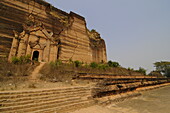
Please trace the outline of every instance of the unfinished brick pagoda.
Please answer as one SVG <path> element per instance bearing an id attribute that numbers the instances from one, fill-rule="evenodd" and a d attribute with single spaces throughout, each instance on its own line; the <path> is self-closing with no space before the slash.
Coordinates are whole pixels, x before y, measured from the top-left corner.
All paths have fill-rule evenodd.
<path id="1" fill-rule="evenodd" d="M 49 62 L 51 61 L 55 61 L 58 59 L 65 61 L 67 61 L 71 59 L 75 61 L 76 60 L 82 61 L 87 63 L 94 62 L 106 62 L 107 60 L 106 53 L 106 49 L 105 42 L 95 30 L 91 30 L 91 31 L 87 29 L 86 24 L 85 18 L 77 14 L 70 12 L 69 14 L 56 8 L 52 6 L 48 3 L 44 1 L 40 0 L 1 0 L 0 5 L 1 9 L 0 10 L 0 43 L 0 56 L 8 56 L 9 60 L 11 60 L 13 56 L 17 57 L 29 55 L 31 56 L 31 59 L 35 59 L 39 61 Z"/>

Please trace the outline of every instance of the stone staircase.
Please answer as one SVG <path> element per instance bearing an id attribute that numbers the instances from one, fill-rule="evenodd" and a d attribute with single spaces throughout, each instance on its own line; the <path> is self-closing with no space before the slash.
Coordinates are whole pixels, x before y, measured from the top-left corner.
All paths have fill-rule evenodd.
<path id="1" fill-rule="evenodd" d="M 75 110 L 76 109 L 85 107 L 89 106 L 93 104 L 93 102 L 91 98 L 91 89 L 88 87 L 71 87 L 67 88 L 47 89 L 36 90 L 24 91 L 4 91 L 0 92 L 0 112 L 5 113 L 29 113 L 27 112 L 36 113 L 64 113 Z"/>
<path id="2" fill-rule="evenodd" d="M 35 81 L 39 81 L 39 78 L 41 74 L 39 73 L 41 69 L 46 63 L 47 62 L 40 62 L 40 63 L 33 71 L 30 76 L 29 80 L 35 82 Z"/>

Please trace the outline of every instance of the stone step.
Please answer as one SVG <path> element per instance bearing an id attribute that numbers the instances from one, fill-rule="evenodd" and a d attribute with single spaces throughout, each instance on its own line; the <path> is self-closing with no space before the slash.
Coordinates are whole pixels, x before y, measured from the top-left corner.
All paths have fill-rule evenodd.
<path id="1" fill-rule="evenodd" d="M 111 85 L 107 85 L 103 87 L 99 87 L 95 88 L 96 91 L 101 92 L 113 91 L 114 90 L 115 91 L 128 89 L 133 88 L 139 87 L 137 86 L 141 85 L 141 82 L 135 82 L 133 83 L 119 84 Z"/>
<path id="2" fill-rule="evenodd" d="M 71 88 L 65 88 L 47 89 L 34 90 L 26 91 L 4 91 L 0 92 L 0 112 L 7 113 L 22 113 L 38 111 L 43 111 L 41 113 L 45 112 L 58 111 L 62 111 L 67 108 L 68 110 L 73 108 L 77 105 L 78 106 L 77 102 L 83 106 L 89 103 L 91 96 L 91 89 L 88 87 L 73 87 Z"/>
<path id="3" fill-rule="evenodd" d="M 66 113 L 76 110 L 86 107 L 88 107 L 94 104 L 94 101 L 92 100 L 87 101 L 89 100 L 86 101 L 73 103 L 69 105 L 62 106 L 59 108 L 43 109 L 45 110 L 33 112 L 34 113 Z"/>
<path id="4" fill-rule="evenodd" d="M 132 91 L 132 92 L 123 93 L 109 96 L 102 97 L 100 98 L 96 98 L 96 99 L 98 102 L 98 104 L 105 105 L 113 103 L 111 102 L 115 103 L 123 101 L 130 98 L 136 97 L 141 95 L 141 93 L 136 91 Z"/>
<path id="5" fill-rule="evenodd" d="M 58 96 L 52 95 L 54 96 L 49 95 L 51 96 L 38 97 L 34 98 L 29 98 L 31 99 L 27 98 L 28 99 L 30 100 L 21 100 L 23 99 L 17 100 L 13 100 L 15 99 L 9 100 L 4 101 L 6 102 L 1 102 L 0 105 L 4 107 L 12 106 L 19 105 L 23 105 L 27 104 L 36 103 L 45 102 L 53 100 L 58 100 L 58 101 L 63 99 L 67 99 L 77 97 L 86 97 L 90 96 L 90 94 L 85 92 L 83 93 L 74 93 L 74 95 L 68 95 L 67 93 L 67 96 Z"/>
<path id="6" fill-rule="evenodd" d="M 69 93 L 71 94 L 73 92 L 78 92 L 87 91 L 91 91 L 88 89 L 77 89 L 75 90 L 74 88 L 73 90 L 69 90 L 67 91 L 63 90 L 59 91 L 53 91 L 45 92 L 41 91 L 34 93 L 36 92 L 32 93 L 24 93 L 14 94 L 8 93 L 1 95 L 0 96 L 1 101 L 3 99 L 8 99 L 11 98 L 9 99 L 16 98 L 26 97 L 31 96 L 29 97 L 33 96 L 37 96 L 46 95 L 56 94 L 60 95 L 63 94 L 61 95 Z"/>
<path id="7" fill-rule="evenodd" d="M 51 107 L 51 111 L 54 107 L 56 109 L 60 109 L 60 111 L 63 107 L 64 106 L 68 106 L 68 107 L 72 105 L 73 104 L 82 102 L 82 103 L 87 101 L 89 100 L 85 99 L 84 100 L 79 98 L 75 98 L 73 99 L 69 99 L 58 102 L 60 101 L 57 101 L 45 102 L 33 104 L 20 106 L 18 107 L 19 106 L 7 107 L 4 109 L 0 109 L 0 111 L 3 111 L 5 113 L 14 113 L 12 112 L 17 113 L 25 113 L 29 112 L 33 113 L 31 112 L 36 111 L 42 110 L 45 109 L 43 110 L 50 109 Z M 54 109 L 53 111 L 55 111 Z"/>
<path id="8" fill-rule="evenodd" d="M 127 83 L 125 84 L 130 83 L 141 82 L 141 80 L 116 80 L 118 81 L 114 80 L 116 81 L 107 81 L 102 84 L 105 85 L 111 85 L 120 84 L 124 84 Z"/>
<path id="9" fill-rule="evenodd" d="M 0 96 L 3 95 L 11 95 L 26 94 L 35 94 L 33 93 L 37 94 L 38 92 L 41 93 L 56 92 L 61 92 L 66 91 L 70 92 L 68 91 L 80 90 L 84 90 L 82 89 L 87 90 L 91 88 L 85 87 L 73 87 L 71 88 L 62 88 L 48 89 L 37 89 L 33 90 L 19 91 L 4 91 L 0 92 Z"/>
<path id="10" fill-rule="evenodd" d="M 148 81 L 144 82 L 140 82 L 128 83 L 111 85 L 107 85 L 103 87 L 96 87 L 95 90 L 99 92 L 104 92 L 111 91 L 115 90 L 113 91 L 124 90 L 134 88 L 143 87 L 148 86 L 150 86 L 148 85 L 153 86 L 160 83 L 159 81 L 159 83 L 156 81 Z"/>
<path id="11" fill-rule="evenodd" d="M 155 76 L 146 76 L 138 75 L 134 76 L 130 75 L 117 75 L 103 74 L 83 74 L 79 73 L 77 76 L 78 78 L 85 79 L 114 79 L 118 78 L 116 79 L 124 78 L 124 79 L 128 78 L 129 80 L 129 78 L 136 79 L 143 79 L 146 78 L 144 79 L 158 78 Z"/>
<path id="12" fill-rule="evenodd" d="M 36 103 L 33 102 L 28 104 L 18 105 L 6 107 L 2 107 L 1 106 L 0 111 L 5 111 L 18 110 L 26 108 L 31 108 L 40 106 L 44 106 L 45 105 L 59 103 L 60 104 L 65 103 L 66 105 L 67 102 L 78 101 L 76 100 L 81 100 L 81 98 L 79 97 L 75 97 L 73 98 L 64 99 L 58 100 L 51 100 L 44 102 L 45 101 L 39 102 L 34 102 Z"/>
<path id="13" fill-rule="evenodd" d="M 4 101 L 9 102 L 7 101 L 12 102 L 16 101 L 15 102 L 19 101 L 23 101 L 32 99 L 43 98 L 48 98 L 52 96 L 56 96 L 60 98 L 60 97 L 65 96 L 71 96 L 71 95 L 82 94 L 86 93 L 90 94 L 91 93 L 89 89 L 89 91 L 87 90 L 88 91 L 84 90 L 86 91 L 76 91 L 69 93 L 70 94 L 68 95 L 69 94 L 67 93 L 61 93 L 57 94 L 59 93 L 45 94 L 41 95 L 43 94 L 38 95 L 40 94 L 35 95 L 31 95 L 30 97 L 30 95 L 26 95 L 22 96 L 23 95 L 15 96 L 11 96 L 7 95 L 9 96 L 5 96 L 1 97 L 0 95 L 1 101 L 0 99 L 0 104 L 2 102 L 6 102 Z"/>

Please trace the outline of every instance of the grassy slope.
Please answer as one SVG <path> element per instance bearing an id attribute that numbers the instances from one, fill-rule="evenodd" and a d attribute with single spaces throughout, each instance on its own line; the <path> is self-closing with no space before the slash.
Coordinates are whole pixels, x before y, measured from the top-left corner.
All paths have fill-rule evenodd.
<path id="1" fill-rule="evenodd" d="M 116 67 L 103 69 L 97 68 L 92 68 L 89 66 L 84 66 L 76 67 L 72 64 L 64 64 L 58 65 L 48 64 L 48 63 L 41 69 L 40 73 L 42 74 L 41 78 L 42 80 L 53 81 L 60 81 L 60 82 L 65 81 L 67 81 L 65 80 L 70 81 L 75 74 L 78 73 L 89 73 L 104 74 L 108 74 L 125 75 L 142 75 L 141 73 L 127 70 L 127 69 L 120 67 Z"/>

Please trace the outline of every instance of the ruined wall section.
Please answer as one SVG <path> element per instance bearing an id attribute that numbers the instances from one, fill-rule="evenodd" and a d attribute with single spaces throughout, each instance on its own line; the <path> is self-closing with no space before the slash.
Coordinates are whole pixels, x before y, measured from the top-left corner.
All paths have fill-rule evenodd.
<path id="1" fill-rule="evenodd" d="M 99 33 L 97 31 L 93 30 L 89 31 L 91 30 L 87 30 L 87 33 L 89 37 L 90 41 L 90 47 L 92 51 L 92 60 L 93 62 L 102 63 L 107 62 L 106 47 L 105 42 L 101 37 Z"/>
<path id="2" fill-rule="evenodd" d="M 58 54 L 56 55 L 56 59 L 66 60 L 68 61 L 69 59 L 73 60 L 77 60 L 89 63 L 92 62 L 99 62 L 103 61 L 105 62 L 107 61 L 106 56 L 106 50 L 105 43 L 103 39 L 98 39 L 92 38 L 88 35 L 88 31 L 86 27 L 86 23 L 85 18 L 79 15 L 72 12 L 69 14 L 56 8 L 52 6 L 48 3 L 42 0 L 1 0 L 0 3 L 0 56 L 8 56 L 10 52 L 11 47 L 14 36 L 14 31 L 20 33 L 23 31 L 24 25 L 30 26 L 34 26 L 33 22 L 37 24 L 41 23 L 48 33 L 53 33 L 52 37 L 54 38 L 54 41 L 58 42 Z M 32 18 L 33 17 L 31 21 L 29 20 L 30 14 Z M 96 46 L 98 47 L 94 47 L 94 44 L 100 44 Z M 52 50 L 51 53 L 54 53 L 54 50 Z M 95 41 L 98 43 L 93 43 Z"/>
<path id="3" fill-rule="evenodd" d="M 84 18 L 72 12 L 70 14 L 70 18 L 72 22 L 72 25 L 62 33 L 62 36 L 60 37 L 61 41 L 61 48 L 59 56 L 60 59 L 66 60 L 70 59 L 74 61 L 77 60 L 79 60 L 88 63 L 92 62 L 92 52 L 89 45 L 90 42 L 87 33 L 86 23 Z"/>
<path id="4" fill-rule="evenodd" d="M 90 39 L 91 43 L 92 55 L 92 60 L 95 62 L 102 63 L 107 62 L 106 53 L 106 48 L 105 41 L 102 39 L 97 40 L 93 39 Z"/>
<path id="5" fill-rule="evenodd" d="M 57 37 L 60 31 L 61 33 L 63 26 L 56 17 L 52 16 L 49 12 L 52 7 L 51 6 L 51 5 L 43 1 L 39 0 L 1 0 L 0 3 L 0 44 L 0 54 L 1 56 L 8 55 L 11 47 L 12 42 L 12 38 L 14 37 L 13 29 L 14 30 L 18 32 L 22 32 L 23 30 L 23 23 L 27 23 L 28 22 L 27 19 L 29 15 L 33 15 L 36 22 L 42 22 L 47 30 L 47 31 L 52 32 L 53 32 L 55 37 Z M 54 10 L 58 10 L 61 14 L 69 15 L 68 14 L 60 10 L 56 9 Z"/>

